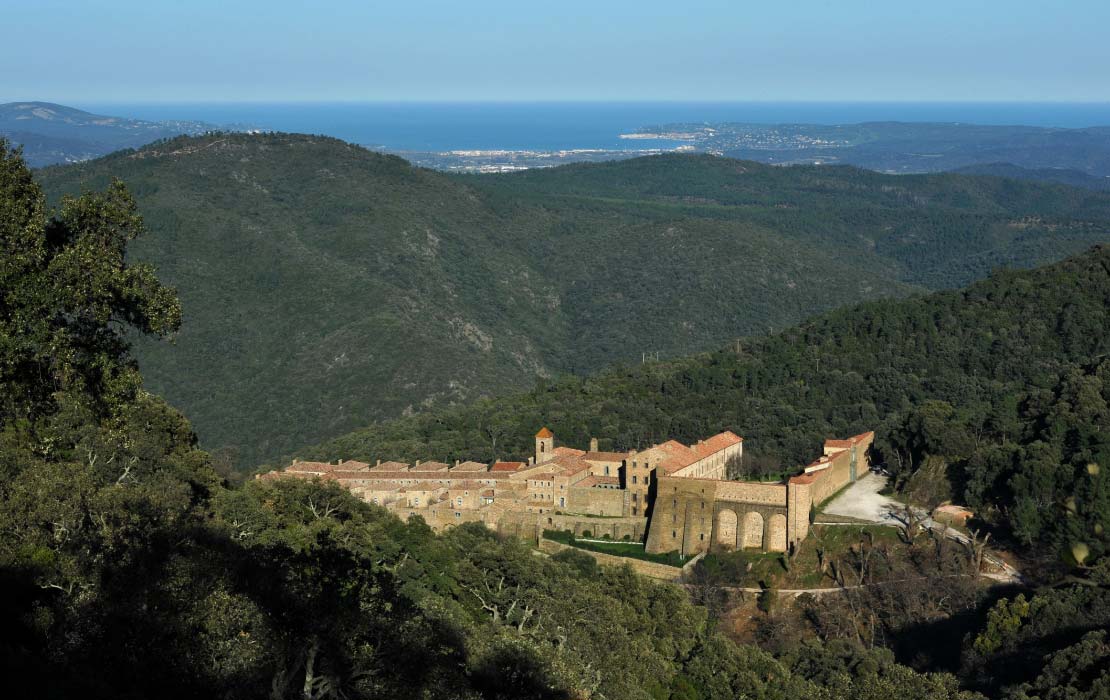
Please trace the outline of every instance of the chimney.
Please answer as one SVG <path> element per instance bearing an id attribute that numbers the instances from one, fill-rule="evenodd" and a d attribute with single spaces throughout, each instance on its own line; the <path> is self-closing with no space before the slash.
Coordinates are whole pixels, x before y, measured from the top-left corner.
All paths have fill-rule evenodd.
<path id="1" fill-rule="evenodd" d="M 381 458 L 377 459 L 376 466 L 380 466 L 382 462 Z"/>
<path id="2" fill-rule="evenodd" d="M 598 452 L 598 440 L 595 436 L 590 438 L 589 449 L 590 452 Z"/>
<path id="3" fill-rule="evenodd" d="M 535 458 L 534 456 L 530 456 L 528 459 L 528 464 L 531 465 L 535 463 Z"/>
<path id="4" fill-rule="evenodd" d="M 456 459 L 454 462 L 454 466 L 459 466 L 460 462 L 460 460 Z"/>

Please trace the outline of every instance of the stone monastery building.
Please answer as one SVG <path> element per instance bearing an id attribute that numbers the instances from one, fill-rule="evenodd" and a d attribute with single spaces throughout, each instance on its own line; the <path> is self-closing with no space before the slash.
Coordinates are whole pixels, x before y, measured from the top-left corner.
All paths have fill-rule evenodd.
<path id="1" fill-rule="evenodd" d="M 727 431 L 688 446 L 672 440 L 639 451 L 601 452 L 593 438 L 588 451 L 555 444 L 555 435 L 545 427 L 535 435 L 535 455 L 526 462 L 419 462 L 412 464 L 390 461 L 373 464 L 351 460 L 332 463 L 297 461 L 285 469 L 261 475 L 260 479 L 313 478 L 336 481 L 369 502 L 387 507 L 402 518 L 420 514 L 431 527 L 440 529 L 464 522 L 481 522 L 494 529 L 537 540 L 544 529 L 571 530 L 577 535 L 646 542 L 646 551 L 692 553 L 752 547 L 768 551 L 784 551 L 807 536 L 812 509 L 869 469 L 868 451 L 874 435 L 870 432 L 844 440 L 826 440 L 822 456 L 784 483 L 727 481 L 728 466 L 742 457 L 743 439 Z"/>

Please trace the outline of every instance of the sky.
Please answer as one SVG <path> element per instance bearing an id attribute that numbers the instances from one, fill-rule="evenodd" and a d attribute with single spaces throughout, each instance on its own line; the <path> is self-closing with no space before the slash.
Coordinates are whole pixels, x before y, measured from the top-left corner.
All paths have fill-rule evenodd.
<path id="1" fill-rule="evenodd" d="M 668 0 L 482 0 L 378 2 L 374 0 L 5 0 L 1 15 L 7 30 L 0 48 L 0 101 L 43 100 L 62 102 L 329 101 L 717 100 L 722 101 L 1110 101 L 1110 0 Z"/>

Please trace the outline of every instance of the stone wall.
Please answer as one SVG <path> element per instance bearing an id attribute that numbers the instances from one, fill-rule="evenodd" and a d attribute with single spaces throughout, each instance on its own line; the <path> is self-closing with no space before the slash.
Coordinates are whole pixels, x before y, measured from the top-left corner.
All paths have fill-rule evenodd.
<path id="1" fill-rule="evenodd" d="M 642 517 L 593 517 L 586 515 L 575 515 L 550 513 L 539 515 L 520 512 L 505 512 L 497 522 L 497 529 L 504 534 L 514 534 L 530 541 L 538 541 L 544 529 L 573 532 L 578 537 L 584 537 L 588 531 L 590 537 L 603 538 L 607 535 L 612 541 L 622 541 L 643 542 L 647 529 L 647 519 Z"/>
<path id="2" fill-rule="evenodd" d="M 761 483 L 728 481 L 720 484 L 716 490 L 716 499 L 785 507 L 787 504 L 787 486 L 780 483 Z"/>
<path id="3" fill-rule="evenodd" d="M 567 549 L 573 549 L 591 556 L 600 564 L 612 566 L 621 566 L 628 565 L 639 574 L 652 578 L 672 582 L 677 581 L 682 577 L 683 569 L 653 562 L 576 548 L 546 539 L 540 539 L 539 548 L 549 554 L 554 554 Z"/>
<path id="4" fill-rule="evenodd" d="M 626 502 L 629 497 L 628 492 L 622 489 L 570 486 L 569 491 L 569 498 L 566 509 L 581 514 L 621 517 L 626 514 Z"/>

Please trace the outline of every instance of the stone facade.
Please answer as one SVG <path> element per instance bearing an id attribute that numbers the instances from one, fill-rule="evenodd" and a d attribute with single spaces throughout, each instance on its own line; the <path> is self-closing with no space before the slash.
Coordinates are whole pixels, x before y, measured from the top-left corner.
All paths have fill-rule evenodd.
<path id="1" fill-rule="evenodd" d="M 647 542 L 647 551 L 654 553 L 677 551 L 686 556 L 702 552 L 755 548 L 767 551 L 787 551 L 808 536 L 811 510 L 869 469 L 868 453 L 874 433 L 866 433 L 848 439 L 827 441 L 821 457 L 785 483 L 736 482 L 685 476 L 681 471 L 659 479 Z"/>
<path id="2" fill-rule="evenodd" d="M 873 433 L 826 442 L 820 458 L 783 484 L 726 481 L 729 463 L 742 458 L 743 439 L 728 431 L 688 446 L 673 440 L 629 452 L 600 452 L 595 438 L 588 451 L 556 445 L 554 433 L 544 427 L 535 437 L 535 455 L 526 462 L 457 462 L 453 465 L 432 461 L 406 463 L 341 461 L 336 464 L 296 461 L 284 470 L 267 473 L 258 478 L 317 478 L 337 481 L 367 501 L 390 509 L 403 519 L 417 514 L 436 530 L 472 521 L 538 542 L 544 529 L 571 530 L 577 535 L 645 541 L 648 553 L 678 551 L 683 555 L 747 548 L 784 552 L 807 536 L 812 509 L 868 469 L 867 454 Z"/>

